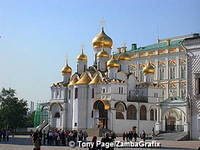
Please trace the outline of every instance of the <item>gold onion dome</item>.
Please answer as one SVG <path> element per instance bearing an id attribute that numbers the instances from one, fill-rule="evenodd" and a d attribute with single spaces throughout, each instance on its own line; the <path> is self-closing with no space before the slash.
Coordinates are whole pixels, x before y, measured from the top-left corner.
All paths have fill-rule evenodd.
<path id="1" fill-rule="evenodd" d="M 75 84 L 76 85 L 88 85 L 89 84 L 91 80 L 88 74 L 86 73 L 84 73 L 81 77 Z"/>
<path id="2" fill-rule="evenodd" d="M 145 67 L 144 67 L 142 72 L 144 72 L 142 73 L 146 75 L 149 74 L 153 74 L 155 71 L 155 69 L 153 65 L 149 62 Z"/>
<path id="3" fill-rule="evenodd" d="M 68 85 L 69 86 L 75 85 L 75 84 L 78 80 L 77 76 L 73 78 Z"/>
<path id="4" fill-rule="evenodd" d="M 97 54 L 97 57 L 102 58 L 109 58 L 109 54 L 103 49 Z"/>
<path id="5" fill-rule="evenodd" d="M 102 80 L 100 76 L 98 75 L 100 74 L 96 74 L 95 76 L 89 84 L 90 85 L 98 84 L 98 83 L 102 82 Z"/>
<path id="6" fill-rule="evenodd" d="M 116 66 L 116 68 L 120 67 L 120 65 L 118 61 L 119 60 L 115 60 L 117 59 L 113 56 L 115 55 L 112 55 L 111 59 L 107 61 L 107 67 L 110 68 L 115 68 Z"/>
<path id="7" fill-rule="evenodd" d="M 87 56 L 83 53 L 83 49 L 80 55 L 79 53 L 78 57 L 77 55 L 77 60 L 86 61 L 87 61 Z"/>
<path id="8" fill-rule="evenodd" d="M 71 67 L 67 64 L 62 68 L 61 73 L 64 74 L 71 74 L 72 72 L 72 71 Z"/>
<path id="9" fill-rule="evenodd" d="M 118 59 L 121 60 L 127 61 L 131 61 L 131 57 L 125 52 L 123 52 L 120 54 Z"/>
<path id="10" fill-rule="evenodd" d="M 113 44 L 113 42 L 111 38 L 107 35 L 105 34 L 104 30 L 103 26 L 101 32 L 94 37 L 92 41 L 93 47 L 96 48 L 111 48 Z"/>

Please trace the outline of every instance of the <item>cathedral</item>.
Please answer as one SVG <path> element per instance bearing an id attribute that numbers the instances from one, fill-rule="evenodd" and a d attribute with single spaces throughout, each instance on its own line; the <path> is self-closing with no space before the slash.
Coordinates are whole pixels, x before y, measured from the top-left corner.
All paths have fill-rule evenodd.
<path id="1" fill-rule="evenodd" d="M 173 131 L 191 133 L 191 106 L 188 99 L 187 76 L 188 78 L 187 65 L 187 59 L 186 50 L 183 44 L 183 40 L 199 36 L 198 34 L 192 34 L 183 36 L 179 36 L 165 39 L 160 39 L 154 44 L 143 47 L 138 47 L 134 43 L 129 51 L 125 46 L 117 48 L 118 52 L 114 53 L 112 48 L 113 40 L 107 35 L 102 27 L 100 33 L 95 36 L 92 41 L 93 51 L 94 52 L 93 65 L 88 65 L 88 58 L 83 49 L 76 59 L 77 66 L 76 70 L 72 70 L 67 61 L 61 71 L 63 81 L 55 83 L 51 86 L 51 100 L 42 107 L 48 111 L 48 118 L 47 120 L 49 128 L 85 130 L 92 131 L 103 130 L 114 131 L 117 135 L 135 128 L 139 134 L 143 129 L 147 134 L 151 134 L 153 129 L 157 132 L 168 132 Z M 200 119 L 196 127 L 196 131 L 200 129 Z M 196 137 L 200 136 L 197 132 Z"/>

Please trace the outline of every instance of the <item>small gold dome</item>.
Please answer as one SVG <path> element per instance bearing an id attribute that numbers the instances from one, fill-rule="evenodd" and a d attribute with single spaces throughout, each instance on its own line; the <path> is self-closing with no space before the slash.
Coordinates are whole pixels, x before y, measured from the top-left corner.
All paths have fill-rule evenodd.
<path id="1" fill-rule="evenodd" d="M 120 60 L 127 61 L 131 61 L 131 57 L 125 52 L 122 52 L 119 56 L 118 60 L 119 59 Z"/>
<path id="2" fill-rule="evenodd" d="M 102 58 L 109 58 L 109 54 L 103 49 L 97 54 L 97 57 Z"/>
<path id="3" fill-rule="evenodd" d="M 155 70 L 153 65 L 149 62 L 145 67 L 144 67 L 142 72 L 144 72 L 142 73 L 146 75 L 149 74 L 154 74 Z"/>
<path id="4" fill-rule="evenodd" d="M 78 57 L 77 55 L 77 60 L 86 61 L 87 61 L 87 56 L 83 53 L 83 49 L 80 55 L 79 53 Z"/>
<path id="5" fill-rule="evenodd" d="M 98 84 L 98 83 L 102 82 L 102 80 L 100 76 L 98 75 L 100 74 L 96 74 L 95 76 L 89 84 L 90 85 Z"/>
<path id="6" fill-rule="evenodd" d="M 111 59 L 107 61 L 107 66 L 108 68 L 112 68 L 116 67 L 116 68 L 120 67 L 120 65 L 118 61 L 118 60 L 115 59 L 114 55 L 112 55 Z"/>
<path id="7" fill-rule="evenodd" d="M 101 31 L 101 32 L 94 37 L 92 41 L 93 47 L 96 48 L 111 48 L 113 44 L 113 42 L 111 38 L 107 35 L 105 34 L 104 29 L 103 27 Z"/>
<path id="8" fill-rule="evenodd" d="M 88 85 L 89 84 L 91 80 L 88 74 L 89 73 L 84 73 L 81 77 L 75 84 L 76 85 Z"/>
<path id="9" fill-rule="evenodd" d="M 70 68 L 67 63 L 62 69 L 61 72 L 63 74 L 71 74 L 72 72 L 71 66 Z"/>
<path id="10" fill-rule="evenodd" d="M 69 86 L 75 85 L 75 84 L 78 80 L 77 76 L 75 76 L 70 82 L 68 85 Z"/>

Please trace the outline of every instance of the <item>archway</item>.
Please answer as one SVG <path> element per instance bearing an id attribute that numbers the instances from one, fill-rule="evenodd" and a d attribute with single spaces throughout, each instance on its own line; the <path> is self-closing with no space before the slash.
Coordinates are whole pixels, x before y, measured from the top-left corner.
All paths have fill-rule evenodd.
<path id="1" fill-rule="evenodd" d="M 62 128 L 62 124 L 63 120 L 62 111 L 63 109 L 61 104 L 59 103 L 53 103 L 50 105 L 50 109 L 51 117 L 50 115 L 51 119 L 50 124 L 52 128 L 60 128 L 58 129 Z"/>
<path id="2" fill-rule="evenodd" d="M 137 120 L 137 110 L 135 106 L 133 105 L 129 105 L 127 109 L 127 119 L 130 120 Z"/>
<path id="3" fill-rule="evenodd" d="M 145 104 L 144 106 L 143 104 L 140 108 L 140 120 L 147 120 L 147 112 Z"/>
<path id="4" fill-rule="evenodd" d="M 100 128 L 107 128 L 108 126 L 107 127 L 108 117 L 108 110 L 110 109 L 110 105 L 109 105 L 108 101 L 102 100 L 99 100 L 95 101 L 95 102 L 93 106 L 94 112 L 94 118 L 96 123 L 99 129 Z"/>
<path id="5" fill-rule="evenodd" d="M 171 109 L 167 109 L 167 112 L 166 110 L 162 117 L 162 120 L 165 131 L 169 132 L 178 131 L 184 131 L 184 125 L 186 121 L 184 118 L 186 117 L 185 113 L 180 109 L 176 108 L 169 108 Z"/>
<path id="6" fill-rule="evenodd" d="M 176 128 L 176 117 L 174 116 L 169 116 L 167 117 L 166 118 L 166 131 L 175 131 L 176 130 L 175 126 Z"/>

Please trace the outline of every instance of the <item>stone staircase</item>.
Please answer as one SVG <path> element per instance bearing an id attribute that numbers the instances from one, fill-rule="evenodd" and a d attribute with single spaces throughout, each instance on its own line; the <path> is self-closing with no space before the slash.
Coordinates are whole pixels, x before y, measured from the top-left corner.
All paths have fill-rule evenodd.
<path id="1" fill-rule="evenodd" d="M 176 141 L 187 140 L 188 138 L 188 134 L 185 132 L 170 132 L 168 133 L 161 133 L 157 135 L 154 139 L 157 140 L 165 140 Z"/>
<path id="2" fill-rule="evenodd" d="M 102 128 L 103 129 L 95 128 L 91 128 L 86 130 L 88 134 L 88 136 L 98 136 L 102 137 L 105 133 L 110 132 L 111 132 L 111 130 Z"/>

